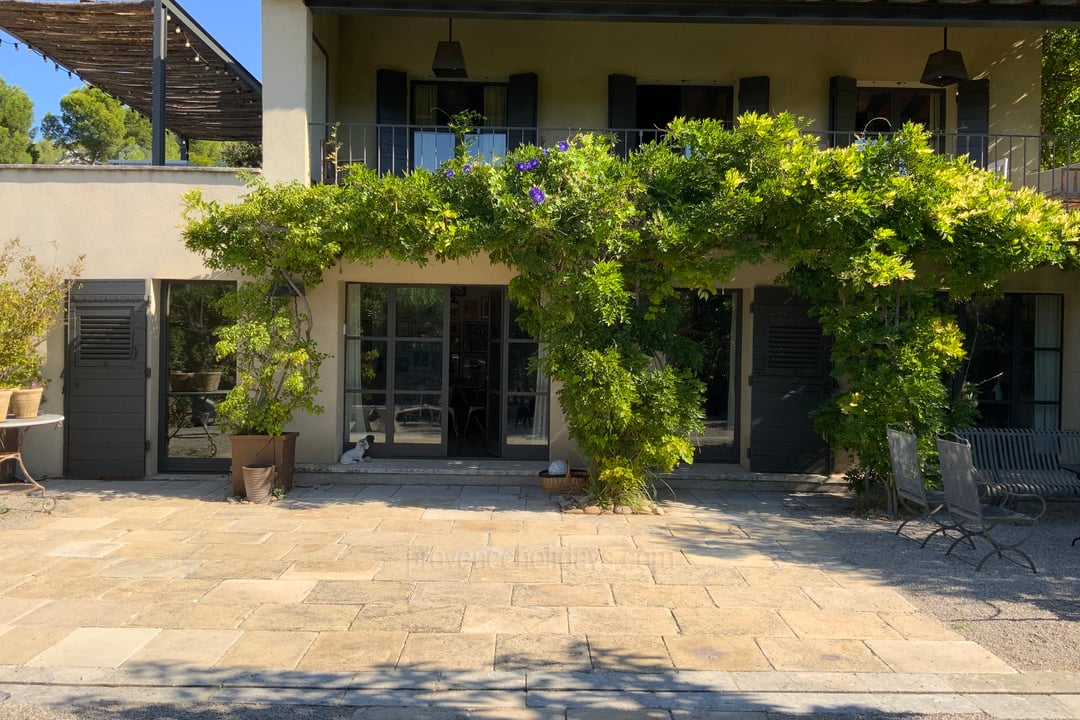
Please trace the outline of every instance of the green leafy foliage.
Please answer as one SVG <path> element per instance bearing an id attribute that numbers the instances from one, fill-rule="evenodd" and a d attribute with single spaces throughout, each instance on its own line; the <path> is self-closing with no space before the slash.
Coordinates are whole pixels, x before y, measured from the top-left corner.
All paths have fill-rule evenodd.
<path id="1" fill-rule="evenodd" d="M 782 235 L 776 253 L 791 266 L 783 280 L 799 294 L 809 299 L 825 333 L 833 339 L 832 360 L 838 391 L 816 414 L 816 426 L 837 449 L 850 451 L 857 461 L 850 475 L 857 490 L 878 489 L 891 505 L 891 469 L 883 429 L 888 424 L 902 424 L 927 439 L 953 425 L 958 414 L 970 419 L 970 397 L 951 397 L 946 386 L 965 354 L 964 339 L 951 312 L 951 303 L 997 292 L 1003 276 L 1043 265 L 1065 266 L 1075 259 L 1075 223 L 1058 204 L 1028 191 L 1012 192 L 1005 181 L 964 161 L 935 154 L 919 129 L 907 125 L 892 139 L 821 153 L 793 201 L 775 209 L 784 214 L 773 219 L 796 231 Z"/>
<path id="2" fill-rule="evenodd" d="M 236 385 L 216 408 L 219 426 L 229 434 L 281 435 L 295 412 L 320 413 L 323 409 L 315 401 L 318 390 L 319 368 L 326 355 L 319 352 L 310 335 L 310 315 L 301 308 L 305 305 L 298 297 L 273 295 L 268 281 L 246 283 L 222 298 L 221 307 L 223 314 L 234 322 L 221 326 L 216 349 L 218 360 L 235 356 L 237 367 Z"/>
<path id="3" fill-rule="evenodd" d="M 82 162 L 96 164 L 118 157 L 125 144 L 127 133 L 127 115 L 124 106 L 98 88 L 84 86 L 74 90 L 60 100 L 61 116 L 57 117 L 50 113 L 46 113 L 41 124 L 41 132 L 44 137 L 61 147 L 73 157 Z"/>
<path id="4" fill-rule="evenodd" d="M 1012 192 L 1002 180 L 967 161 L 936 155 L 919 129 L 908 125 L 893 138 L 822 151 L 798 118 L 748 115 L 731 130 L 713 121 L 674 121 L 663 142 L 646 145 L 623 160 L 612 154 L 612 138 L 582 134 L 547 148 L 523 145 L 491 163 L 461 152 L 440 171 L 381 177 L 369 169 L 350 170 L 342 186 L 254 185 L 241 204 L 222 206 L 189 197 L 188 247 L 203 253 L 209 266 L 265 278 L 266 268 L 293 274 L 312 287 L 335 261 L 366 262 L 389 257 L 408 264 L 483 255 L 516 271 L 507 291 L 519 307 L 521 328 L 543 341 L 539 367 L 562 386 L 557 395 L 571 436 L 591 467 L 590 493 L 602 504 L 639 504 L 651 493 L 651 476 L 693 459 L 691 436 L 701 429 L 702 388 L 692 371 L 700 365 L 701 345 L 678 332 L 684 304 L 677 287 L 709 296 L 742 266 L 776 259 L 789 269 L 779 280 L 809 300 L 832 343 L 837 392 L 816 414 L 817 426 L 836 449 L 850 451 L 866 484 L 887 490 L 890 484 L 884 429 L 887 423 L 903 422 L 925 438 L 948 426 L 957 413 L 970 413 L 970 397 L 950 398 L 944 381 L 964 356 L 963 336 L 940 300 L 944 288 L 950 301 L 993 294 L 1004 275 L 1044 265 L 1076 267 L 1077 224 L 1061 207 L 1034 192 Z M 472 118 L 456 118 L 455 132 L 466 133 Z M 246 341 L 263 344 L 265 334 Z"/>
<path id="5" fill-rule="evenodd" d="M 319 413 L 324 409 L 317 402 L 319 369 L 327 354 L 320 352 L 311 336 L 311 312 L 299 286 L 316 286 L 339 250 L 303 221 L 303 209 L 312 207 L 308 189 L 294 184 L 273 189 L 254 180 L 245 202 L 225 206 L 205 201 L 197 190 L 186 195 L 186 247 L 201 254 L 209 268 L 243 273 L 248 280 L 218 301 L 217 307 L 230 322 L 220 326 L 216 352 L 217 359 L 235 358 L 237 373 L 236 385 L 217 407 L 218 422 L 227 433 L 280 435 L 296 412 Z"/>
<path id="6" fill-rule="evenodd" d="M 42 140 L 35 147 L 35 153 L 43 157 L 36 162 L 55 162 L 60 159 L 89 164 L 100 164 L 111 160 L 144 161 L 151 158 L 152 125 L 147 117 L 97 88 L 83 85 L 60 99 L 61 113 L 59 117 L 46 112 L 41 124 Z M 189 142 L 189 163 L 198 166 L 219 166 L 228 164 L 223 156 L 226 146 L 243 145 L 247 144 L 196 140 Z M 175 134 L 165 133 L 165 152 L 167 160 L 175 160 L 180 158 L 180 146 Z M 234 167 L 247 167 L 249 164 L 235 164 Z M 227 159 L 241 161 L 239 157 L 231 157 Z M 249 159 L 245 155 L 242 162 L 247 163 Z"/>
<path id="7" fill-rule="evenodd" d="M 21 387 L 43 382 L 42 364 L 44 360 L 41 349 L 49 331 L 63 319 L 70 283 L 81 274 L 83 263 L 82 257 L 68 265 L 57 267 L 44 266 L 34 254 L 25 252 L 18 239 L 10 239 L 0 246 L 0 324 L 0 387 Z"/>
<path id="8" fill-rule="evenodd" d="M 1075 80 L 1080 74 L 1080 30 L 1074 27 L 1051 28 L 1043 34 L 1042 61 L 1042 86 L 1041 91 L 1042 133 L 1050 135 L 1080 136 L 1080 87 Z M 1065 163 L 1075 162 L 1075 158 L 1063 159 Z"/>
<path id="9" fill-rule="evenodd" d="M 6 84 L 0 77 L 0 164 L 30 163 L 32 159 L 30 150 L 32 143 L 33 105 L 29 96 L 19 87 Z"/>

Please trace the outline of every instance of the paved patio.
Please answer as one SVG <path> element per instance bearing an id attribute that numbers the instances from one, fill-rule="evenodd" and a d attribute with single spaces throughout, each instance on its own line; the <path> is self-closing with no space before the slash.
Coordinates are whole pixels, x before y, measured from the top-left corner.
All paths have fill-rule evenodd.
<path id="1" fill-rule="evenodd" d="M 709 717 L 711 713 L 969 713 L 997 717 L 1080 718 L 1080 675 L 1070 672 L 1023 672 L 919 610 L 878 574 L 846 565 L 825 533 L 786 507 L 782 494 L 701 491 L 663 502 L 664 515 L 564 515 L 539 488 L 515 486 L 329 485 L 296 488 L 285 500 L 266 506 L 225 502 L 227 483 L 215 480 L 46 483 L 59 502 L 56 512 L 0 532 L 4 563 L 0 575 L 0 696 L 7 704 L 56 705 L 82 702 L 307 704 L 357 708 L 357 717 L 396 717 L 397 708 L 422 708 L 424 717 L 586 718 L 625 709 L 628 717 Z"/>

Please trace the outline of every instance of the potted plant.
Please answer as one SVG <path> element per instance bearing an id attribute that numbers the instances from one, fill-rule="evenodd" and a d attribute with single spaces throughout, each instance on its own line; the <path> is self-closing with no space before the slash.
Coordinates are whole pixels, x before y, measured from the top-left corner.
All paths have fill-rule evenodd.
<path id="1" fill-rule="evenodd" d="M 284 430 L 296 411 L 316 414 L 323 410 L 317 403 L 319 368 L 326 355 L 319 352 L 311 336 L 310 312 L 298 286 L 282 273 L 289 294 L 275 291 L 278 286 L 266 280 L 247 282 L 222 298 L 221 310 L 233 322 L 218 328 L 217 358 L 236 357 L 236 384 L 216 407 L 217 423 L 229 435 L 232 446 L 232 475 L 234 492 L 247 495 L 244 467 L 274 465 L 278 487 L 285 492 L 291 490 L 297 433 Z"/>
<path id="2" fill-rule="evenodd" d="M 243 466 L 274 464 L 277 469 L 277 486 L 286 493 L 291 487 L 297 433 L 284 430 L 296 412 L 319 414 L 323 408 L 317 403 L 319 368 L 325 357 L 312 339 L 312 317 L 303 289 L 320 283 L 334 247 L 311 242 L 305 225 L 311 221 L 311 209 L 301 203 L 300 186 L 289 185 L 272 188 L 260 179 L 252 178 L 250 191 L 241 204 L 222 204 L 205 200 L 197 189 L 186 196 L 184 237 L 187 248 L 200 254 L 208 268 L 240 274 L 245 281 L 215 304 L 226 321 L 216 331 L 215 357 L 220 361 L 232 355 L 236 366 L 236 384 L 216 407 L 216 421 L 232 442 L 232 476 L 234 493 L 246 494 Z M 290 201 L 281 202 L 282 191 Z"/>
<path id="3" fill-rule="evenodd" d="M 6 241 L 0 248 L 0 327 L 0 390 L 11 392 L 0 392 L 0 423 L 7 416 L 9 403 L 19 416 L 36 416 L 45 385 L 43 346 L 50 330 L 62 319 L 71 280 L 82 272 L 82 257 L 67 266 L 49 268 L 42 265 L 35 255 L 23 252 L 18 238 Z"/>

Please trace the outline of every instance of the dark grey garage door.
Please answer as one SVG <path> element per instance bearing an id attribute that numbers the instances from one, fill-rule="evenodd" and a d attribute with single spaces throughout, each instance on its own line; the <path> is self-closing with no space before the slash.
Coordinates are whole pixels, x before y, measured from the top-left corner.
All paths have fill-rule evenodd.
<path id="1" fill-rule="evenodd" d="M 814 430 L 809 415 L 831 394 L 833 384 L 830 374 L 829 347 L 817 321 L 807 316 L 808 304 L 779 287 L 757 287 L 752 307 L 753 325 L 753 369 L 751 379 L 751 400 L 752 422 L 750 437 L 750 470 L 761 472 L 826 473 L 830 471 L 831 457 L 827 444 Z"/>
<path id="2" fill-rule="evenodd" d="M 68 355 L 65 370 L 65 474 L 71 477 L 112 478 L 143 477 L 145 473 L 147 384 L 147 301 L 145 280 L 96 280 L 78 282 L 70 294 L 68 334 Z"/>

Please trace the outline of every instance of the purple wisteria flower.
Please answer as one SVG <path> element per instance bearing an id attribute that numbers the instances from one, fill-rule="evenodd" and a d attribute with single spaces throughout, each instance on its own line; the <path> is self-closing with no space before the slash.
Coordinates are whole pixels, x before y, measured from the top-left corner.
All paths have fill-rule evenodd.
<path id="1" fill-rule="evenodd" d="M 450 178 L 454 177 L 455 173 L 452 169 L 449 169 L 445 171 L 445 177 Z"/>
<path id="2" fill-rule="evenodd" d="M 566 141 L 559 141 L 557 144 L 557 149 L 560 151 L 565 152 L 569 150 L 569 143 Z"/>
<path id="3" fill-rule="evenodd" d="M 545 201 L 546 197 L 545 193 L 537 186 L 532 186 L 528 193 L 534 205 L 537 205 Z"/>
<path id="4" fill-rule="evenodd" d="M 526 162 L 518 162 L 516 165 L 516 169 L 521 172 L 525 172 L 529 169 Z"/>
<path id="5" fill-rule="evenodd" d="M 471 165 L 467 165 L 469 164 L 463 166 L 462 171 L 463 174 L 469 174 L 471 171 Z"/>
<path id="6" fill-rule="evenodd" d="M 542 153 L 545 157 L 549 156 L 549 152 L 548 148 L 544 148 L 542 149 Z"/>
<path id="7" fill-rule="evenodd" d="M 534 170 L 540 166 L 540 160 L 536 158 L 533 158 L 526 162 L 526 170 Z"/>

